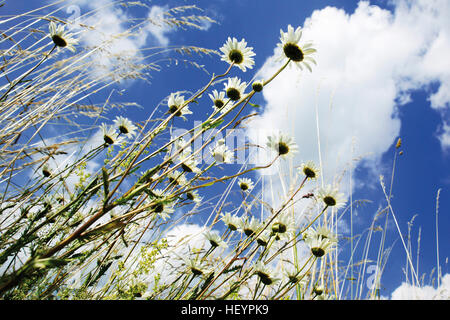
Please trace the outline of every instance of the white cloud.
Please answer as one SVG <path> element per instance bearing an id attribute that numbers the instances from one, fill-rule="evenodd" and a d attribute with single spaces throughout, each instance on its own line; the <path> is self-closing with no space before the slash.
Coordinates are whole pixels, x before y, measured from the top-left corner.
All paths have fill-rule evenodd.
<path id="1" fill-rule="evenodd" d="M 161 45 L 166 47 L 169 43 L 169 39 L 167 34 L 175 29 L 166 24 L 162 21 L 164 17 L 163 16 L 164 12 L 169 8 L 167 6 L 161 7 L 157 6 L 153 6 L 148 14 L 148 19 L 151 21 L 146 25 L 144 30 L 150 33 L 157 41 Z"/>
<path id="2" fill-rule="evenodd" d="M 147 11 L 147 20 L 132 22 L 134 17 L 130 16 L 126 10 L 109 0 L 88 1 L 86 0 L 75 0 L 74 3 L 81 13 L 81 17 L 71 26 L 72 31 L 76 32 L 81 30 L 78 35 L 81 44 L 93 48 L 100 47 L 101 49 L 96 51 L 93 57 L 96 63 L 96 75 L 101 75 L 113 71 L 115 75 L 121 72 L 125 73 L 129 72 L 133 69 L 132 64 L 139 64 L 144 59 L 144 55 L 141 50 L 150 47 L 167 47 L 170 42 L 168 34 L 176 30 L 163 21 L 163 14 L 169 9 L 168 6 L 160 6 L 154 5 L 150 7 L 142 6 L 141 9 Z M 78 22 L 94 28 L 86 32 L 77 25 Z"/>
<path id="3" fill-rule="evenodd" d="M 391 300 L 450 300 L 450 274 L 446 274 L 441 280 L 440 286 L 436 288 L 428 285 L 428 286 L 417 287 L 407 283 L 403 283 L 397 288 L 393 292 L 391 296 Z"/>
<path id="4" fill-rule="evenodd" d="M 441 132 L 438 137 L 442 146 L 447 150 L 450 150 L 450 125 L 446 122 L 444 122 Z"/>
<path id="5" fill-rule="evenodd" d="M 365 163 L 376 169 L 382 155 L 396 140 L 400 132 L 401 122 L 397 115 L 399 106 L 410 101 L 410 91 L 439 82 L 439 90 L 430 94 L 429 99 L 432 107 L 440 110 L 443 115 L 448 112 L 450 99 L 450 72 L 448 56 L 450 56 L 450 38 L 449 29 L 450 3 L 444 0 L 428 1 L 423 0 L 411 1 L 398 0 L 394 2 L 396 9 L 392 12 L 361 0 L 355 11 L 350 14 L 341 9 L 330 7 L 315 11 L 304 23 L 303 39 L 313 41 L 318 52 L 315 57 L 318 64 L 311 72 L 300 72 L 294 68 L 283 71 L 262 93 L 267 103 L 263 114 L 253 122 L 250 136 L 255 136 L 260 129 L 282 129 L 294 135 L 299 146 L 299 152 L 294 163 L 299 164 L 299 160 L 313 160 L 319 162 L 316 122 L 316 105 L 320 132 L 320 144 L 325 180 L 331 182 L 333 178 L 349 165 L 353 158 L 367 155 Z M 257 75 L 267 79 L 282 65 L 274 60 L 279 53 L 278 49 L 267 60 Z M 349 191 L 349 187 L 342 186 Z"/>
<path id="6" fill-rule="evenodd" d="M 205 238 L 203 235 L 206 229 L 205 228 L 195 224 L 180 224 L 173 228 L 173 229 L 166 233 L 165 237 L 167 240 L 168 249 L 161 249 L 161 258 L 156 261 L 152 273 L 160 278 L 159 285 L 165 284 L 169 285 L 175 281 L 176 279 L 185 268 L 183 259 L 189 259 L 192 255 L 192 251 L 203 248 L 205 245 Z M 149 293 L 151 293 L 156 279 L 152 276 L 148 276 L 146 279 L 149 287 Z"/>

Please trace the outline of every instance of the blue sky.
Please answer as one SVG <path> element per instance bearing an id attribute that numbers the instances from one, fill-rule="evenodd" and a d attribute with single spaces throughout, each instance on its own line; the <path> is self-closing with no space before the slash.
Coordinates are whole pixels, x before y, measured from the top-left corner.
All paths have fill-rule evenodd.
<path id="1" fill-rule="evenodd" d="M 219 50 L 228 37 L 245 38 L 256 54 L 254 67 L 244 74 L 237 69 L 231 73 L 249 81 L 256 72 L 265 76 L 271 73 L 277 65 L 273 60 L 274 50 L 279 40 L 280 29 L 286 30 L 288 24 L 305 27 L 304 38 L 318 43 L 317 64 L 312 73 L 299 76 L 291 69 L 254 101 L 264 107 L 253 128 L 283 127 L 283 112 L 290 114 L 289 122 L 300 148 L 299 161 L 317 159 L 315 123 L 307 122 L 313 115 L 316 102 L 320 109 L 323 143 L 329 143 L 330 150 L 323 158 L 329 165 L 328 178 L 343 166 L 334 163 L 334 159 L 350 160 L 351 138 L 356 138 L 355 156 L 372 153 L 359 162 L 354 162 L 352 199 L 367 199 L 372 202 L 355 210 L 354 221 L 355 235 L 369 226 L 375 213 L 386 204 L 378 178 L 382 173 L 388 188 L 397 138 L 401 136 L 403 154 L 397 158 L 393 191 L 392 206 L 402 232 L 406 235 L 408 222 L 417 214 L 412 228 L 413 262 L 416 258 L 418 229 L 421 228 L 419 276 L 427 272 L 426 280 L 436 264 L 435 214 L 437 189 L 441 189 L 439 207 L 439 242 L 441 271 L 444 276 L 449 270 L 446 259 L 450 250 L 449 231 L 450 187 L 450 70 L 448 59 L 450 55 L 450 24 L 446 22 L 450 7 L 447 1 L 308 1 L 256 1 L 154 1 L 149 5 L 164 6 L 186 5 L 194 3 L 205 10 L 204 14 L 218 21 L 204 30 L 189 30 L 185 32 L 168 30 L 158 35 L 149 31 L 148 36 L 142 44 L 136 38 L 133 44 L 139 48 L 155 45 L 192 45 Z M 164 67 L 162 72 L 152 74 L 151 85 L 138 81 L 117 86 L 126 90 L 124 96 L 114 96 L 116 100 L 135 101 L 145 108 L 122 114 L 137 122 L 148 115 L 150 109 L 173 91 L 194 90 L 209 80 L 209 76 L 197 69 L 180 64 Z M 387 245 L 395 244 L 382 279 L 382 295 L 389 296 L 404 280 L 405 253 L 395 226 L 390 218 Z M 7 2 L 1 10 L 7 13 L 17 13 L 49 2 L 16 0 Z M 219 73 L 228 66 L 215 56 L 194 59 L 211 72 Z M 144 17 L 149 13 L 141 9 L 123 9 L 120 14 L 114 11 L 104 13 L 118 19 L 129 16 Z M 104 1 L 81 1 L 72 1 L 81 7 L 81 13 Z M 376 258 L 379 236 L 375 234 L 371 257 Z M 211 112 L 209 98 L 204 96 L 202 107 Z M 106 95 L 93 96 L 94 103 L 103 103 Z M 333 97 L 333 115 L 328 119 L 330 98 Z M 304 130 L 312 130 L 313 139 L 306 139 Z M 65 19 L 71 15 L 63 10 L 59 15 Z M 349 195 L 350 189 L 346 183 L 344 187 Z"/>

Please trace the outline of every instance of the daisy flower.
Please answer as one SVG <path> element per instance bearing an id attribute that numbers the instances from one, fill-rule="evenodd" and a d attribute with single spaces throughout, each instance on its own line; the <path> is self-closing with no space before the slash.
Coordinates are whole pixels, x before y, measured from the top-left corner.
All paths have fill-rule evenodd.
<path id="1" fill-rule="evenodd" d="M 309 161 L 305 163 L 302 163 L 299 169 L 299 171 L 305 175 L 306 177 L 307 178 L 312 179 L 316 179 L 318 176 L 320 170 L 318 168 L 312 161 Z"/>
<path id="2" fill-rule="evenodd" d="M 72 37 L 72 34 L 68 33 L 63 29 L 65 29 L 64 25 L 60 25 L 56 26 L 56 24 L 52 21 L 49 26 L 49 35 L 55 45 L 56 46 L 62 48 L 66 48 L 71 51 L 74 52 L 76 51 L 74 45 L 78 44 L 78 41 Z"/>
<path id="3" fill-rule="evenodd" d="M 276 220 L 272 223 L 272 230 L 276 235 L 278 241 L 281 237 L 285 238 L 289 238 L 289 235 L 295 233 L 295 223 L 293 218 L 292 217 L 285 214 L 281 214 L 283 215 L 278 216 Z"/>
<path id="4" fill-rule="evenodd" d="M 255 274 L 259 276 L 261 282 L 265 285 L 272 285 L 279 281 L 280 279 L 275 277 L 274 275 L 275 275 L 273 271 L 263 263 L 259 260 L 255 265 Z"/>
<path id="5" fill-rule="evenodd" d="M 326 253 L 330 251 L 335 244 L 336 243 L 328 238 L 307 237 L 305 241 L 306 243 L 310 248 L 313 255 L 319 258 L 326 254 Z"/>
<path id="6" fill-rule="evenodd" d="M 185 103 L 184 96 L 182 96 L 178 93 L 171 93 L 169 97 L 168 102 L 169 111 L 171 114 L 175 114 L 175 116 L 183 117 L 188 114 L 192 114 L 187 105 L 183 107 L 184 101 Z M 182 107 L 182 109 L 179 108 Z"/>
<path id="7" fill-rule="evenodd" d="M 213 102 L 213 106 L 215 110 L 220 110 L 222 114 L 224 111 L 222 110 L 229 100 L 225 98 L 225 93 L 224 91 L 218 92 L 217 90 L 213 90 L 211 95 L 210 93 L 209 96 L 210 98 Z"/>
<path id="8" fill-rule="evenodd" d="M 177 185 L 184 185 L 186 182 L 186 178 L 182 172 L 178 170 L 175 170 L 168 173 L 167 176 L 168 179 L 170 184 Z"/>
<path id="9" fill-rule="evenodd" d="M 313 289 L 313 293 L 317 295 L 318 296 L 322 295 L 322 294 L 324 291 L 324 287 L 321 285 L 314 285 Z"/>
<path id="10" fill-rule="evenodd" d="M 323 239 L 327 238 L 331 240 L 329 241 L 336 242 L 337 242 L 337 238 L 335 234 L 328 228 L 324 226 L 320 226 L 316 228 L 315 232 L 317 237 L 321 237 Z"/>
<path id="11" fill-rule="evenodd" d="M 261 225 L 257 218 L 252 217 L 251 219 L 240 219 L 239 223 L 239 227 L 245 235 L 249 237 L 253 235 L 257 232 Z"/>
<path id="12" fill-rule="evenodd" d="M 198 163 L 198 161 L 194 158 L 188 158 L 191 157 L 187 154 L 182 154 L 180 157 L 181 167 L 185 172 L 189 173 L 193 172 L 195 173 L 199 173 L 201 170 L 197 167 Z"/>
<path id="13" fill-rule="evenodd" d="M 246 82 L 241 82 L 241 80 L 237 77 L 232 77 L 234 78 L 229 78 L 227 83 L 225 85 L 225 89 L 224 89 L 228 98 L 233 101 L 237 101 L 241 99 L 241 97 L 244 93 L 244 91 L 246 87 Z"/>
<path id="14" fill-rule="evenodd" d="M 303 70 L 303 65 L 310 71 L 312 71 L 311 67 L 308 63 L 312 63 L 316 64 L 315 60 L 309 56 L 317 51 L 312 47 L 312 43 L 305 43 L 301 47 L 299 43 L 302 36 L 302 30 L 300 26 L 295 29 L 290 25 L 288 25 L 288 31 L 284 32 L 280 29 L 280 41 L 282 42 L 277 45 L 282 50 L 282 54 L 279 60 L 286 58 L 292 60 L 299 69 Z"/>
<path id="15" fill-rule="evenodd" d="M 120 116 L 119 116 L 113 121 L 115 125 L 115 126 L 119 129 L 120 133 L 125 135 L 129 137 L 131 137 L 135 135 L 137 128 L 130 120 L 124 117 Z"/>
<path id="16" fill-rule="evenodd" d="M 112 145 L 116 143 L 119 143 L 121 140 L 113 126 L 108 126 L 104 123 L 100 126 L 102 133 L 104 141 L 106 145 Z"/>
<path id="17" fill-rule="evenodd" d="M 151 198 L 153 199 L 164 198 L 165 196 L 165 194 L 163 190 L 161 189 L 152 189 L 151 192 Z"/>
<path id="18" fill-rule="evenodd" d="M 259 236 L 256 240 L 256 241 L 260 246 L 265 247 L 267 246 L 270 240 L 271 236 L 271 232 L 267 230 L 264 230 Z"/>
<path id="19" fill-rule="evenodd" d="M 202 203 L 200 202 L 204 199 L 203 198 L 199 196 L 198 192 L 195 189 L 194 191 L 190 191 L 186 192 L 186 198 L 196 203 L 197 204 Z"/>
<path id="20" fill-rule="evenodd" d="M 156 203 L 153 201 L 147 199 L 146 202 L 147 204 L 151 204 L 150 209 L 166 222 L 166 219 L 175 211 L 172 206 L 173 205 L 168 204 L 163 201 L 157 200 Z"/>
<path id="21" fill-rule="evenodd" d="M 238 67 L 244 72 L 246 71 L 246 68 L 252 69 L 254 63 L 254 59 L 252 58 L 256 54 L 252 51 L 253 47 L 247 47 L 247 42 L 243 39 L 238 42 L 236 38 L 232 38 L 228 37 L 228 39 L 224 45 L 220 49 L 222 52 L 221 60 L 226 62 L 230 64 L 234 63 Z"/>
<path id="22" fill-rule="evenodd" d="M 300 275 L 299 271 L 294 267 L 289 267 L 284 270 L 284 276 L 286 277 L 288 282 L 292 284 L 296 284 L 297 283 L 301 288 L 305 288 L 306 287 L 308 283 L 308 278 L 304 275 Z"/>
<path id="23" fill-rule="evenodd" d="M 252 89 L 256 92 L 261 92 L 263 89 L 264 85 L 264 81 L 262 80 L 257 80 L 252 83 Z"/>
<path id="24" fill-rule="evenodd" d="M 248 190 L 249 191 L 254 188 L 254 184 L 252 180 L 248 178 L 241 178 L 238 180 L 238 184 L 241 190 L 246 191 Z"/>
<path id="25" fill-rule="evenodd" d="M 222 214 L 222 220 L 228 228 L 232 231 L 236 231 L 239 227 L 241 219 L 233 215 L 232 216 L 230 212 L 226 212 L 228 213 Z"/>
<path id="26" fill-rule="evenodd" d="M 187 155 L 192 153 L 192 149 L 190 145 L 182 138 L 179 138 L 175 140 L 173 145 L 175 150 L 178 151 L 178 150 L 182 150 L 181 154 L 183 155 Z"/>
<path id="27" fill-rule="evenodd" d="M 157 210 L 160 212 L 156 212 L 156 209 L 155 211 L 160 218 L 164 221 L 171 216 L 174 212 L 173 205 L 163 204 L 162 202 L 157 205 L 158 208 L 161 208 L 162 205 L 162 212 L 161 210 Z"/>
<path id="28" fill-rule="evenodd" d="M 228 149 L 225 144 L 219 143 L 215 146 L 215 147 L 210 150 L 210 152 L 213 158 L 219 163 L 231 163 L 234 155 L 233 152 Z"/>
<path id="29" fill-rule="evenodd" d="M 50 177 L 51 175 L 51 171 L 48 165 L 44 165 L 42 169 L 42 173 L 44 176 L 45 177 Z"/>
<path id="30" fill-rule="evenodd" d="M 312 227 L 308 228 L 304 235 L 305 242 L 307 238 L 314 239 L 312 238 L 320 239 L 328 239 L 333 242 L 337 242 L 337 237 L 333 234 L 331 230 L 323 226 L 320 226 L 315 229 Z"/>
<path id="31" fill-rule="evenodd" d="M 202 263 L 196 260 L 190 259 L 184 259 L 185 264 L 187 267 L 188 271 L 192 273 L 193 275 L 198 276 L 203 274 L 208 273 L 208 272 L 205 265 Z"/>
<path id="32" fill-rule="evenodd" d="M 335 188 L 328 184 L 325 188 L 321 188 L 318 192 L 318 198 L 321 199 L 326 206 L 340 208 L 344 206 L 346 202 L 346 198 L 345 198 L 344 194 L 338 192 L 338 189 Z"/>
<path id="33" fill-rule="evenodd" d="M 322 295 L 317 295 L 315 298 L 315 300 L 335 300 L 335 299 L 334 295 L 332 295 L 325 293 L 320 294 Z"/>
<path id="34" fill-rule="evenodd" d="M 204 235 L 207 240 L 208 240 L 212 247 L 216 248 L 217 247 L 227 248 L 228 246 L 226 242 L 222 240 L 220 236 L 216 233 L 207 231 Z"/>
<path id="35" fill-rule="evenodd" d="M 291 156 L 298 151 L 298 147 L 296 143 L 295 142 L 294 138 L 282 133 L 279 133 L 268 137 L 267 146 L 279 154 L 280 156 L 285 157 Z"/>
<path id="36" fill-rule="evenodd" d="M 155 190 L 151 190 L 152 195 L 149 200 L 148 198 L 146 201 L 147 204 L 151 204 L 150 209 L 165 221 L 175 210 L 173 209 L 173 205 L 168 200 L 164 199 L 164 194 L 163 190 L 159 189 L 153 189 Z"/>
<path id="37" fill-rule="evenodd" d="M 185 140 L 181 138 L 178 142 L 175 143 L 175 147 L 178 153 L 182 148 L 186 148 L 180 152 L 177 157 L 178 164 L 179 163 L 181 163 L 181 168 L 185 171 L 183 172 L 191 173 L 189 172 L 199 173 L 201 170 L 196 166 L 200 163 L 199 162 L 196 157 L 192 155 L 192 151 L 190 146 L 189 146 L 183 141 Z"/>

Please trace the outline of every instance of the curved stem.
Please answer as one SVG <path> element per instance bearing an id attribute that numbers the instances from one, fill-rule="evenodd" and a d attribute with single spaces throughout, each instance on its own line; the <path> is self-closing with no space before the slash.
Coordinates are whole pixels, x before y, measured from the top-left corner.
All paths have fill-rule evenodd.
<path id="1" fill-rule="evenodd" d="M 2 101 L 13 88 L 18 84 L 23 81 L 24 77 L 25 78 L 40 66 L 50 55 L 55 49 L 58 46 L 54 45 L 52 49 L 45 55 L 37 65 L 32 68 L 27 72 L 18 80 L 0 97 L 0 101 Z"/>

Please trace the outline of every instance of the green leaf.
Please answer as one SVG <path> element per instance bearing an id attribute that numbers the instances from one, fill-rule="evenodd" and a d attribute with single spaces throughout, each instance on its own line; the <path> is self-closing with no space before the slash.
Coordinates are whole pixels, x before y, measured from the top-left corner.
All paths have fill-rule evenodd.
<path id="1" fill-rule="evenodd" d="M 104 188 L 104 191 L 105 201 L 109 193 L 109 178 L 108 173 L 105 167 L 102 167 L 103 184 Z"/>
<path id="2" fill-rule="evenodd" d="M 221 119 L 213 123 L 210 127 L 211 128 L 215 128 L 224 122 L 224 119 Z"/>
<path id="3" fill-rule="evenodd" d="M 42 259 L 37 259 L 33 261 L 33 267 L 41 269 L 50 268 L 60 267 L 65 265 L 71 261 L 73 260 L 71 259 L 66 259 L 48 258 L 44 258 Z"/>
<path id="4" fill-rule="evenodd" d="M 260 108 L 260 105 L 255 104 L 248 102 L 248 105 L 249 103 L 252 107 L 259 108 Z"/>
<path id="5" fill-rule="evenodd" d="M 209 128 L 211 122 L 212 121 L 209 120 L 205 121 L 202 125 L 202 129 Z"/>

